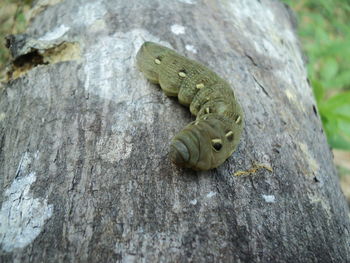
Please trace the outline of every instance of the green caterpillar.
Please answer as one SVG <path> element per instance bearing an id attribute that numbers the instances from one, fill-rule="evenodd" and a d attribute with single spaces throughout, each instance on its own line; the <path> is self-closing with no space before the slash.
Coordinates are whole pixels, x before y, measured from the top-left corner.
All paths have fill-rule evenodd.
<path id="1" fill-rule="evenodd" d="M 170 49 L 152 42 L 145 42 L 141 47 L 136 56 L 137 64 L 140 71 L 143 72 L 147 79 L 153 83 L 159 84 L 161 88 L 167 96 L 177 96 L 180 103 L 189 107 L 192 114 L 196 116 L 196 120 L 189 124 L 173 138 L 170 150 L 170 156 L 173 162 L 178 165 L 196 170 L 208 170 L 217 167 L 225 161 L 234 151 L 239 142 L 243 128 L 244 122 L 244 117 L 243 112 L 239 104 L 236 100 L 233 92 L 228 83 L 206 67 L 196 62 L 178 54 L 174 51 Z"/>

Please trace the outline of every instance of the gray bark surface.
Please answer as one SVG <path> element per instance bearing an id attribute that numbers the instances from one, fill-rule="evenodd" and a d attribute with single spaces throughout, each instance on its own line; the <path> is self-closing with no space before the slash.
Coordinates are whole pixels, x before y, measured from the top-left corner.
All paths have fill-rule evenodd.
<path id="1" fill-rule="evenodd" d="M 14 57 L 9 81 L 0 92 L 0 262 L 345 262 L 350 261 L 349 211 L 340 189 L 330 150 L 325 137 L 307 76 L 291 13 L 283 4 L 272 0 L 254 1 L 171 0 L 133 1 L 91 0 L 38 1 L 33 9 L 33 17 L 26 34 L 8 37 L 7 43 Z M 195 117 L 173 99 L 167 98 L 156 85 L 151 85 L 135 67 L 135 54 L 145 40 L 160 43 L 204 64 L 229 81 L 245 113 L 246 125 L 238 150 L 221 167 L 204 173 L 179 168 L 171 164 L 167 155 L 171 138 Z"/>

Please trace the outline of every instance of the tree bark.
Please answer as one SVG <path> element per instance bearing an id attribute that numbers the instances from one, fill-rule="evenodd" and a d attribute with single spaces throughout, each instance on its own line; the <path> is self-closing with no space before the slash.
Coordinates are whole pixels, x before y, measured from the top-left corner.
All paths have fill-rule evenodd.
<path id="1" fill-rule="evenodd" d="M 293 15 L 282 3 L 271 0 L 255 1 L 170 0 L 134 1 L 92 0 L 38 1 L 33 8 L 33 17 L 26 34 L 7 37 L 7 43 L 14 59 L 9 72 L 9 80 L 1 92 L 0 107 L 0 262 L 345 262 L 350 260 L 349 211 L 340 189 L 330 150 L 324 135 L 295 31 Z M 204 64 L 230 82 L 245 113 L 246 123 L 240 145 L 234 154 L 219 168 L 204 172 L 181 169 L 170 163 L 167 155 L 171 138 L 194 118 L 185 107 L 180 106 L 176 99 L 168 99 L 156 85 L 150 84 L 135 67 L 135 55 L 144 40 L 160 43 Z"/>

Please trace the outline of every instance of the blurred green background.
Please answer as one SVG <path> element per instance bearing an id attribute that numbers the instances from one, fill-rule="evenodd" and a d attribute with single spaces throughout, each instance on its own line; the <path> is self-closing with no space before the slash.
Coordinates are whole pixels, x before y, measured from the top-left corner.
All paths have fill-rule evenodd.
<path id="1" fill-rule="evenodd" d="M 308 58 L 308 75 L 313 88 L 323 125 L 327 135 L 328 141 L 332 148 L 350 151 L 350 42 L 350 0 L 303 0 L 299 1 L 283 0 L 296 12 L 298 19 L 298 31 L 304 51 Z"/>

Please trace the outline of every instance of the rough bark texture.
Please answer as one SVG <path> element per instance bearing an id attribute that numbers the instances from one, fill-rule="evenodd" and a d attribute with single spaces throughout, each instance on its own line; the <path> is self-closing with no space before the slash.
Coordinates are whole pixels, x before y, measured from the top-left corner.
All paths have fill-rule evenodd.
<path id="1" fill-rule="evenodd" d="M 1 92 L 0 109 L 0 262 L 46 262 L 326 262 L 345 262 L 350 260 L 349 212 L 339 186 L 332 158 L 319 118 L 294 29 L 292 14 L 278 1 L 151 0 L 118 1 L 108 0 L 37 1 L 32 22 L 25 35 L 8 37 L 8 45 L 15 59 L 9 81 Z M 243 137 L 237 151 L 219 168 L 206 172 L 196 172 L 179 168 L 170 163 L 167 154 L 171 138 L 193 118 L 187 109 L 165 96 L 158 87 L 149 83 L 135 68 L 135 54 L 144 40 L 158 42 L 205 64 L 230 82 L 245 112 L 246 124 Z"/>

